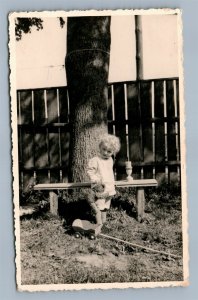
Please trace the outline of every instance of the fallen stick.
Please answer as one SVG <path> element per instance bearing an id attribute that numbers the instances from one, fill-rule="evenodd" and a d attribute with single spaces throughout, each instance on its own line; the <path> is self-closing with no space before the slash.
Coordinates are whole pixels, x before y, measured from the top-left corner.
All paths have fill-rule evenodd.
<path id="1" fill-rule="evenodd" d="M 121 239 L 117 238 L 101 233 L 99 235 L 106 238 L 119 242 L 129 245 L 133 247 L 134 247 L 150 251 L 150 252 L 162 254 L 176 258 L 181 258 L 181 256 L 172 254 L 164 251 L 161 251 L 157 250 L 147 247 L 132 243 Z"/>

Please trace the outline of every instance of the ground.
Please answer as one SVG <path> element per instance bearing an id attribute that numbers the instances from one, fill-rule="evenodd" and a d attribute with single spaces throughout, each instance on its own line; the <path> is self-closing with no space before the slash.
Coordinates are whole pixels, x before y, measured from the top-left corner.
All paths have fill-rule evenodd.
<path id="1" fill-rule="evenodd" d="M 155 196 L 151 197 L 147 203 L 145 218 L 144 222 L 140 223 L 135 219 L 135 210 L 132 204 L 133 200 L 126 205 L 126 194 L 122 201 L 119 199 L 112 204 L 112 208 L 108 215 L 108 221 L 103 231 L 105 234 L 116 237 L 129 242 L 161 251 L 169 252 L 170 255 L 155 253 L 118 242 L 110 240 L 100 236 L 93 240 L 83 237 L 79 239 L 75 238 L 71 229 L 71 223 L 66 220 L 62 217 L 55 217 L 46 212 L 33 217 L 21 219 L 21 264 L 22 284 L 53 284 L 90 283 L 131 282 L 170 281 L 179 281 L 183 280 L 182 252 L 181 206 L 180 199 L 176 198 L 163 201 Z M 171 254 L 177 255 L 178 257 L 172 257 Z"/>

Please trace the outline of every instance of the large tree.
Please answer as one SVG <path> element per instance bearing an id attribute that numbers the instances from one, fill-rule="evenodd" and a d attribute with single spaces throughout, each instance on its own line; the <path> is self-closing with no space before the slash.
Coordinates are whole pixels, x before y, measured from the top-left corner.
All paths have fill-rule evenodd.
<path id="1" fill-rule="evenodd" d="M 98 147 L 98 140 L 99 136 L 107 132 L 107 110 L 108 88 L 108 79 L 110 48 L 110 17 L 105 17 L 74 17 L 68 18 L 67 33 L 67 44 L 66 67 L 67 81 L 69 94 L 70 104 L 71 139 L 70 140 L 70 181 L 83 181 L 87 180 L 86 173 L 86 167 L 88 159 L 97 153 Z"/>

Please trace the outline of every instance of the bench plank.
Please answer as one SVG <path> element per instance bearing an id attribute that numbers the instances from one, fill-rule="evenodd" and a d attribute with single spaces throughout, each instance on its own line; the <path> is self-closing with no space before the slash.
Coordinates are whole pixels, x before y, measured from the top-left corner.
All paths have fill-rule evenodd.
<path id="1" fill-rule="evenodd" d="M 58 190 L 69 189 L 87 187 L 91 187 L 91 183 L 89 182 L 79 182 L 77 183 L 49 183 L 37 184 L 34 186 L 34 190 Z M 120 187 L 142 187 L 157 186 L 157 181 L 154 179 L 139 179 L 141 180 L 137 180 L 127 181 L 128 180 L 115 181 L 115 186 Z"/>

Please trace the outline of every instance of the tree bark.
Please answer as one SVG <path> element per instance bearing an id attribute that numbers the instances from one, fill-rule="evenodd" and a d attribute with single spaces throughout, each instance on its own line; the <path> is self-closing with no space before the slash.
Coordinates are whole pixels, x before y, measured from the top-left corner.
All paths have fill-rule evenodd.
<path id="1" fill-rule="evenodd" d="M 98 140 L 99 136 L 107 132 L 107 110 L 108 88 L 109 55 L 110 51 L 110 17 L 105 17 L 72 17 L 68 18 L 67 33 L 67 44 L 66 71 L 68 88 L 70 103 L 70 119 L 71 127 L 70 150 L 70 164 L 69 181 L 76 182 L 80 182 L 88 180 L 86 173 L 86 168 L 88 160 L 96 154 L 98 150 Z"/>

